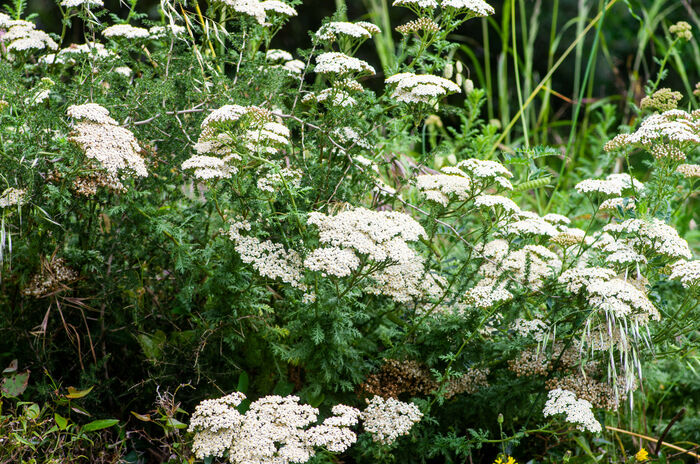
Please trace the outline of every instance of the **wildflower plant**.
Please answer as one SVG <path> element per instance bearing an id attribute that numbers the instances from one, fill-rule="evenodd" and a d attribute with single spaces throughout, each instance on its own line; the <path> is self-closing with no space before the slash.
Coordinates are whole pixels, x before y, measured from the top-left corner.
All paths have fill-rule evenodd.
<path id="1" fill-rule="evenodd" d="M 425 457 L 481 456 L 510 464 L 515 458 L 490 446 L 507 442 L 514 451 L 538 448 L 542 434 L 601 434 L 608 412 L 623 411 L 644 379 L 645 363 L 677 340 L 692 340 L 700 285 L 696 245 L 687 241 L 690 220 L 679 222 L 673 214 L 688 205 L 697 187 L 700 138 L 700 110 L 689 107 L 679 92 L 654 88 L 642 103 L 637 125 L 600 143 L 615 162 L 578 181 L 566 195 L 553 196 L 549 209 L 538 206 L 544 185 L 533 160 L 495 150 L 499 128 L 480 119 L 486 92 L 446 72 L 457 67 L 451 34 L 468 21 L 493 15 L 494 8 L 482 0 L 395 0 L 392 7 L 408 9 L 415 18 L 395 29 L 401 37 L 393 67 L 382 70 L 362 51 L 381 28 L 370 22 L 330 18 L 309 34 L 306 49 L 273 49 L 274 37 L 298 15 L 295 0 L 216 0 L 203 11 L 197 3 L 162 0 L 157 23 L 137 12 L 135 1 L 124 18 L 105 11 L 102 1 L 62 0 L 63 22 L 83 34 L 81 43 L 39 30 L 33 22 L 0 14 L 0 215 L 0 281 L 8 326 L 25 328 L 31 339 L 63 341 L 53 355 L 59 364 L 78 356 L 71 375 L 102 376 L 121 388 L 148 374 L 157 384 L 185 376 L 198 388 L 188 400 L 190 449 L 198 459 L 217 458 L 235 462 L 300 463 L 339 453 L 360 461 L 418 462 Z M 111 362 L 129 344 L 138 346 L 137 367 Z M 689 31 L 681 24 L 669 32 L 686 41 Z M 506 422 L 490 420 L 503 412 Z"/>

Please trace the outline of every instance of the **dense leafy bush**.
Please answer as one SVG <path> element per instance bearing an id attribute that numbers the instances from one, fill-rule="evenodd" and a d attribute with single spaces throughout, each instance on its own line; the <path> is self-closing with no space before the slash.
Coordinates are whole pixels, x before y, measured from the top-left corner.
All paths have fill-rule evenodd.
<path id="1" fill-rule="evenodd" d="M 644 460 L 643 445 L 626 429 L 640 417 L 651 417 L 668 394 L 685 414 L 662 413 L 649 453 L 667 460 L 668 440 L 697 441 L 697 399 L 697 359 L 700 268 L 696 259 L 700 115 L 694 96 L 660 88 L 668 66 L 693 39 L 688 23 L 672 25 L 656 78 L 649 82 L 634 119 L 622 120 L 610 104 L 585 115 L 599 121 L 573 149 L 531 145 L 526 124 L 520 142 L 504 145 L 513 126 L 483 119 L 489 91 L 475 87 L 456 55 L 455 32 L 495 13 L 481 0 L 394 0 L 414 16 L 395 28 L 396 48 L 387 49 L 394 25 L 345 20 L 343 9 L 308 34 L 308 47 L 293 52 L 271 48 L 276 36 L 295 15 L 299 1 L 224 0 L 202 9 L 195 3 L 161 1 L 158 22 L 131 6 L 125 18 L 108 12 L 99 0 L 61 0 L 64 29 L 60 37 L 47 34 L 23 17 L 22 1 L 0 16 L 1 281 L 0 361 L 5 364 L 0 458 L 8 462 L 63 462 L 81 457 L 89 462 L 205 461 L 258 462 L 514 462 L 572 462 Z M 371 38 L 384 45 L 380 69 L 364 59 Z M 67 28 L 82 28 L 84 41 L 66 43 Z M 605 3 L 592 28 L 612 4 Z"/>

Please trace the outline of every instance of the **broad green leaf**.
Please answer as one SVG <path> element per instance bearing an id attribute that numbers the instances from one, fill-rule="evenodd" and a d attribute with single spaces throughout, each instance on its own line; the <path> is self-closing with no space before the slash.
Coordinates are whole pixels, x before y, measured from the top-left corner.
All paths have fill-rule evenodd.
<path id="1" fill-rule="evenodd" d="M 245 371 L 240 374 L 237 387 L 237 391 L 242 393 L 246 393 L 249 383 L 249 377 L 248 375 Z"/>
<path id="2" fill-rule="evenodd" d="M 187 428 L 187 424 L 185 424 L 173 418 L 166 418 L 165 423 L 169 426 L 178 429 L 182 429 Z"/>
<path id="3" fill-rule="evenodd" d="M 65 430 L 67 426 L 69 420 L 56 413 L 55 412 L 54 417 L 55 421 L 60 430 Z"/>
<path id="4" fill-rule="evenodd" d="M 26 371 L 26 372 L 14 374 L 4 378 L 0 384 L 0 396 L 16 397 L 22 394 L 27 388 L 30 371 Z"/>
<path id="5" fill-rule="evenodd" d="M 73 399 L 77 399 L 82 398 L 86 396 L 91 392 L 94 387 L 95 386 L 93 386 L 89 388 L 84 390 L 77 390 L 76 388 L 72 387 L 68 387 L 68 394 L 65 395 L 66 398 Z"/>
<path id="6" fill-rule="evenodd" d="M 99 419 L 101 420 L 96 420 L 84 425 L 81 430 L 84 432 L 90 432 L 105 429 L 114 426 L 120 422 L 116 419 Z"/>
<path id="7" fill-rule="evenodd" d="M 34 420 L 38 418 L 41 412 L 41 410 L 38 404 L 34 403 L 30 404 L 25 410 L 25 414 L 28 419 Z"/>

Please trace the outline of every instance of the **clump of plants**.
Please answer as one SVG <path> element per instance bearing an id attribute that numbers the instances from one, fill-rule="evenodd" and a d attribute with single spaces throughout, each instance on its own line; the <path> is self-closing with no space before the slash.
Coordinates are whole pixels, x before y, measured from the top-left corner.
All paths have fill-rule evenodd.
<path id="1" fill-rule="evenodd" d="M 345 18 L 343 9 L 309 34 L 305 49 L 274 49 L 275 37 L 295 18 L 300 0 L 224 0 L 207 4 L 161 1 L 158 22 L 139 12 L 134 1 L 124 17 L 105 9 L 101 0 L 61 0 L 62 35 L 46 33 L 24 17 L 21 2 L 0 16 L 0 262 L 2 357 L 14 356 L 33 370 L 32 381 L 6 393 L 12 413 L 0 418 L 12 444 L 0 457 L 8 460 L 53 448 L 56 459 L 96 459 L 95 449 L 107 449 L 124 462 L 144 462 L 148 455 L 164 462 L 302 463 L 307 462 L 587 462 L 598 437 L 619 430 L 618 418 L 646 401 L 646 368 L 664 357 L 691 355 L 696 348 L 700 275 L 693 208 L 700 174 L 700 113 L 682 93 L 660 88 L 665 61 L 631 125 L 598 133 L 601 154 L 595 169 L 578 167 L 568 152 L 542 146 L 505 147 L 500 127 L 481 118 L 488 93 L 456 70 L 454 32 L 496 12 L 483 0 L 394 0 L 392 6 L 412 15 L 407 23 L 392 26 L 399 40 L 382 70 L 366 55 L 374 36 L 390 33 L 383 24 Z M 693 37 L 689 25 L 675 25 L 670 50 Z M 622 449 L 622 460 L 665 456 L 660 445 L 641 454 Z M 82 31 L 81 43 L 68 43 L 67 29 Z M 80 386 L 59 394 L 64 383 Z"/>

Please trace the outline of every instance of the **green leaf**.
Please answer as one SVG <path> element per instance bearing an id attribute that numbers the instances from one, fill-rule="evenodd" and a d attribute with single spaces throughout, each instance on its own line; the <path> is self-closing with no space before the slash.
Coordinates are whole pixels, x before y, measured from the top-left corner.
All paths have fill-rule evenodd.
<path id="1" fill-rule="evenodd" d="M 153 335 L 143 334 L 138 334 L 137 339 L 146 357 L 152 361 L 159 359 L 162 355 L 162 348 L 168 338 L 162 330 L 157 330 Z"/>
<path id="2" fill-rule="evenodd" d="M 66 429 L 69 420 L 56 413 L 55 412 L 54 417 L 55 421 L 60 430 L 62 431 Z"/>
<path id="3" fill-rule="evenodd" d="M 237 387 L 237 391 L 242 393 L 246 393 L 249 383 L 249 377 L 248 375 L 245 371 L 240 374 Z"/>
<path id="4" fill-rule="evenodd" d="M 0 396 L 16 397 L 22 394 L 27 388 L 30 371 L 11 375 L 3 379 L 0 385 Z"/>
<path id="5" fill-rule="evenodd" d="M 118 419 L 99 419 L 101 420 L 96 420 L 84 425 L 81 430 L 83 432 L 90 432 L 105 429 L 113 426 L 119 423 Z"/>
<path id="6" fill-rule="evenodd" d="M 131 414 L 135 416 L 138 420 L 146 422 L 150 422 L 151 420 L 150 415 L 146 414 L 144 415 L 134 412 L 136 411 L 131 411 Z"/>
<path id="7" fill-rule="evenodd" d="M 185 424 L 173 418 L 167 418 L 165 421 L 166 425 L 170 427 L 178 429 L 182 429 L 187 428 L 187 424 Z"/>
<path id="8" fill-rule="evenodd" d="M 77 390 L 76 388 L 72 387 L 68 387 L 68 394 L 64 395 L 67 398 L 71 399 L 75 399 L 82 398 L 86 396 L 91 392 L 94 387 L 95 386 L 93 386 L 89 388 L 84 390 Z"/>
<path id="9" fill-rule="evenodd" d="M 38 418 L 41 412 L 39 405 L 35 403 L 30 404 L 25 410 L 25 414 L 28 419 L 34 420 Z"/>

